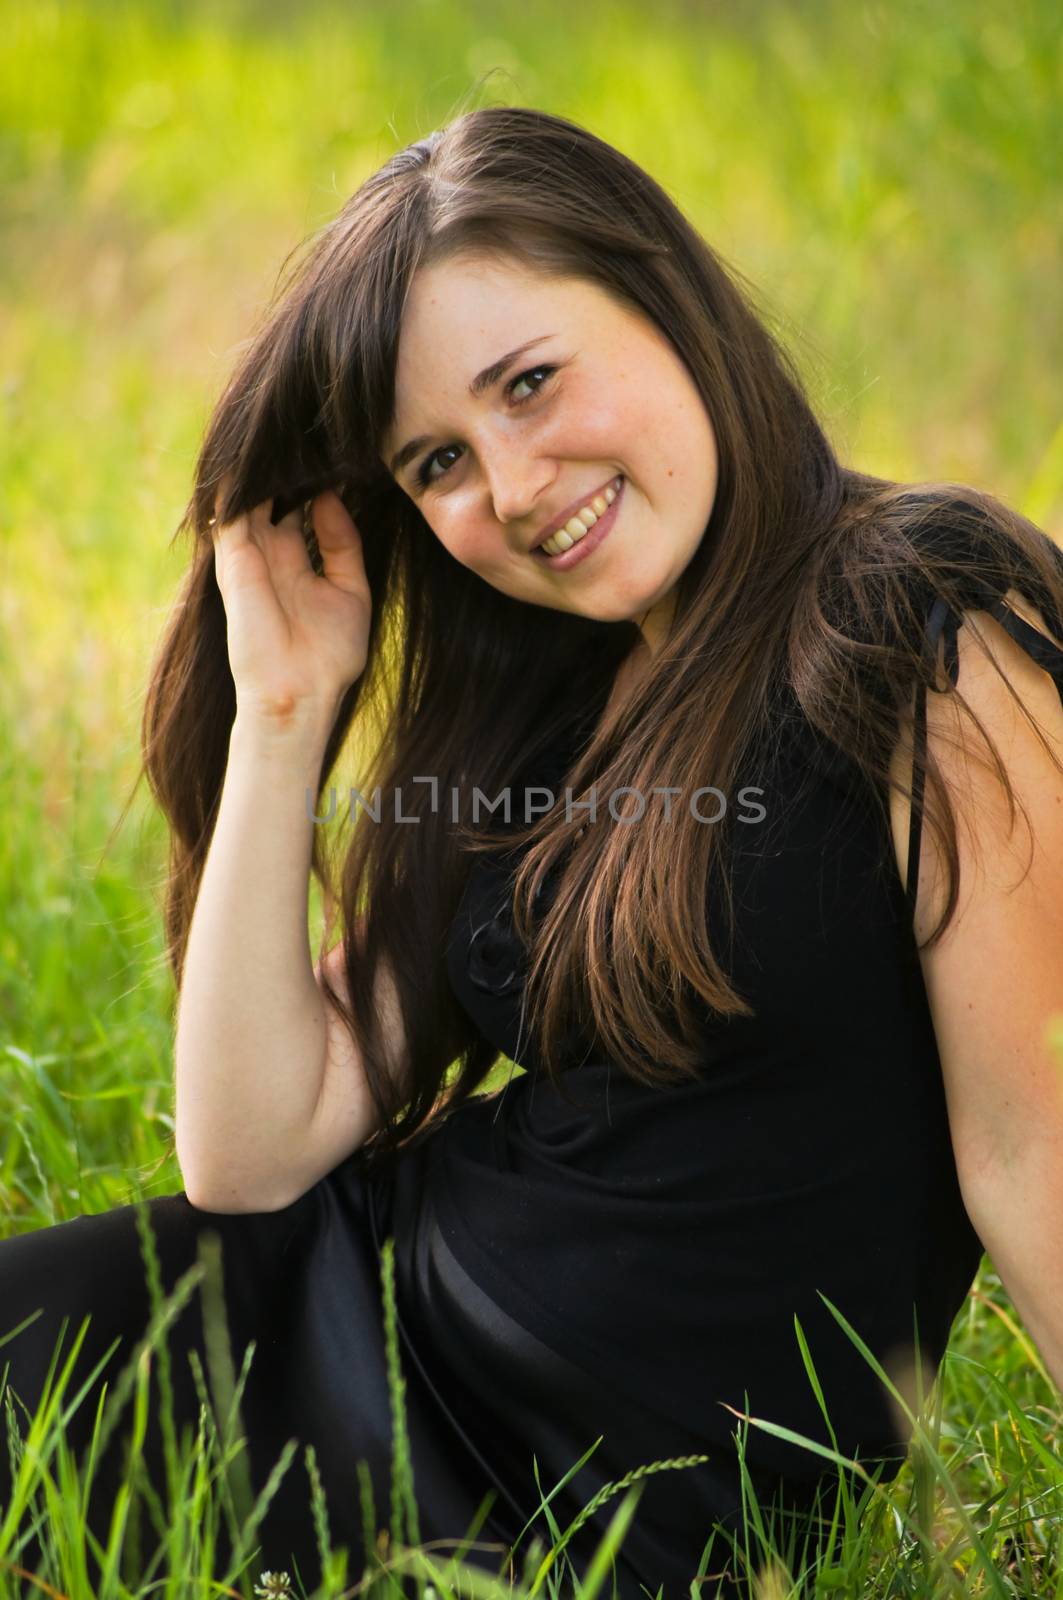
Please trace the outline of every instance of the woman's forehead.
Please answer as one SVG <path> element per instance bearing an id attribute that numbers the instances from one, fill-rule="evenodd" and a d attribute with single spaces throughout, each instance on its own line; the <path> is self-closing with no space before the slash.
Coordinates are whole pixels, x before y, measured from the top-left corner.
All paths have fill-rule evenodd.
<path id="1" fill-rule="evenodd" d="M 588 286 L 571 281 L 563 283 L 544 274 L 461 261 L 421 270 L 405 305 L 395 357 L 393 418 L 380 447 L 385 459 L 406 442 L 398 436 L 416 428 L 434 402 L 481 400 L 521 354 L 546 356 L 552 341 L 589 326 Z"/>
<path id="2" fill-rule="evenodd" d="M 423 269 L 412 287 L 404 309 L 395 354 L 394 384 L 399 408 L 405 389 L 415 383 L 422 392 L 425 383 L 478 397 L 493 380 L 503 358 L 549 338 L 614 328 L 619 320 L 630 319 L 633 313 L 597 285 L 585 279 L 565 278 L 491 266 L 481 272 L 477 264 L 449 263 L 437 269 Z"/>

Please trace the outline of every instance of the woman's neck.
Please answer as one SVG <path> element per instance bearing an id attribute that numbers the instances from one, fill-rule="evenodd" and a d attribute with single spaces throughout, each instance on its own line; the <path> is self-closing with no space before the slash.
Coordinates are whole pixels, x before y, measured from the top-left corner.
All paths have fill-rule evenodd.
<path id="1" fill-rule="evenodd" d="M 602 713 L 602 722 L 612 716 L 629 698 L 643 677 L 651 662 L 651 652 L 643 639 L 635 645 L 629 655 L 624 657 L 616 674 Z"/>

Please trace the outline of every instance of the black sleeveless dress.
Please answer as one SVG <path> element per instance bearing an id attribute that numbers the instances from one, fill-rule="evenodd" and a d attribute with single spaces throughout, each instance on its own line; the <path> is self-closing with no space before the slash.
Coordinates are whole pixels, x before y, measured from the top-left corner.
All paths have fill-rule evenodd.
<path id="1" fill-rule="evenodd" d="M 700 1459 L 641 1477 L 642 1496 L 616 1561 L 620 1595 L 687 1595 L 712 1526 L 740 1527 L 742 1497 L 735 1442 L 745 1412 L 830 1447 L 830 1434 L 803 1363 L 795 1322 L 801 1323 L 840 1451 L 892 1477 L 906 1455 L 907 1435 L 880 1381 L 831 1311 L 834 1307 L 889 1372 L 901 1373 L 917 1347 L 932 1376 L 982 1256 L 959 1192 L 937 1049 L 911 923 L 921 820 L 921 783 L 913 810 L 908 891 L 899 881 L 891 842 L 848 762 L 794 714 L 769 762 L 747 776 L 763 788 L 764 823 L 741 830 L 733 859 L 737 935 L 727 968 L 756 1015 L 707 1025 L 705 1072 L 693 1086 L 647 1089 L 592 1053 L 553 1087 L 527 1047 L 522 1031 L 523 953 L 507 915 L 508 869 L 504 855 L 476 863 L 451 929 L 445 959 L 456 996 L 488 1040 L 524 1069 L 496 1093 L 474 1099 L 373 1176 L 357 1152 L 284 1211 L 244 1216 L 198 1211 L 180 1193 L 147 1201 L 167 1293 L 193 1262 L 202 1232 L 221 1235 L 226 1309 L 237 1370 L 249 1339 L 257 1341 L 241 1413 L 256 1494 L 290 1437 L 301 1446 L 261 1527 L 253 1570 L 297 1570 L 308 1590 L 321 1576 L 301 1445 L 314 1444 L 334 1541 L 351 1549 L 351 1582 L 365 1561 L 355 1462 L 368 1462 L 380 1527 L 389 1523 L 392 1433 L 387 1388 L 378 1253 L 391 1235 L 419 1541 L 462 1539 L 488 1496 L 488 1515 L 467 1558 L 494 1572 L 523 1529 L 552 1541 L 540 1501 L 590 1452 L 549 1505 L 562 1531 L 601 1488 L 652 1462 Z M 0 1242 L 0 1337 L 40 1307 L 44 1315 L 0 1348 L 0 1368 L 31 1412 L 37 1407 L 63 1316 L 71 1320 L 64 1357 L 84 1315 L 91 1316 L 69 1394 L 118 1341 L 103 1371 L 112 1388 L 148 1321 L 149 1302 L 133 1206 L 121 1207 Z M 803 1516 L 813 1505 L 825 1460 L 753 1425 L 745 1434 L 746 1465 L 760 1501 Z M 177 1427 L 199 1417 L 188 1353 L 205 1351 L 198 1291 L 169 1332 Z M 990 595 L 993 613 L 1063 690 L 1063 653 Z M 120 1427 L 105 1452 L 88 1518 L 102 1540 L 122 1467 Z M 573 1537 L 567 1552 L 582 1573 L 621 1499 L 608 1495 Z M 928 648 L 943 634 L 954 682 L 958 617 L 937 599 L 927 613 Z M 159 1493 L 166 1483 L 154 1385 L 144 1457 Z M 98 1382 L 67 1425 L 78 1450 L 90 1437 Z M 561 777 L 574 750 L 555 749 L 537 781 Z M 0 1501 L 10 1496 L 8 1453 L 0 1450 Z M 718 1536 L 706 1570 L 719 1573 L 728 1551 Z M 917 751 L 925 750 L 925 705 L 918 706 Z"/>

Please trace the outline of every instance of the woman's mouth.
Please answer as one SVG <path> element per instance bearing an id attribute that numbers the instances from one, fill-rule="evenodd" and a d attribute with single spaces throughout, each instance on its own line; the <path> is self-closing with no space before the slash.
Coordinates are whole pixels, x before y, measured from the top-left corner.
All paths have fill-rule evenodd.
<path id="1" fill-rule="evenodd" d="M 556 550 L 557 533 L 532 551 L 532 555 L 559 571 L 567 570 L 589 556 L 603 541 L 615 523 L 626 479 L 619 474 L 599 496 L 595 496 L 587 507 L 583 508 L 559 533 L 574 541 L 562 550 Z M 575 530 L 578 523 L 585 531 L 577 536 Z M 598 507 L 603 501 L 604 508 L 599 515 Z M 547 546 L 555 547 L 555 553 L 551 554 Z M 588 517 L 594 517 L 594 522 L 588 525 Z"/>

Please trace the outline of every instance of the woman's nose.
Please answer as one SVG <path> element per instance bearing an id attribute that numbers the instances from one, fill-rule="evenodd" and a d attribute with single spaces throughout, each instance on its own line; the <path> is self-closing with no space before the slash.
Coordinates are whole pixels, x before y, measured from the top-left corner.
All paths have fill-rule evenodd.
<path id="1" fill-rule="evenodd" d="M 510 457 L 503 461 L 495 461 L 484 466 L 492 505 L 497 519 L 502 524 L 529 522 L 529 534 L 533 526 L 537 526 L 536 519 L 543 520 L 545 513 L 541 510 L 543 495 L 551 477 L 547 465 L 520 461 Z"/>

